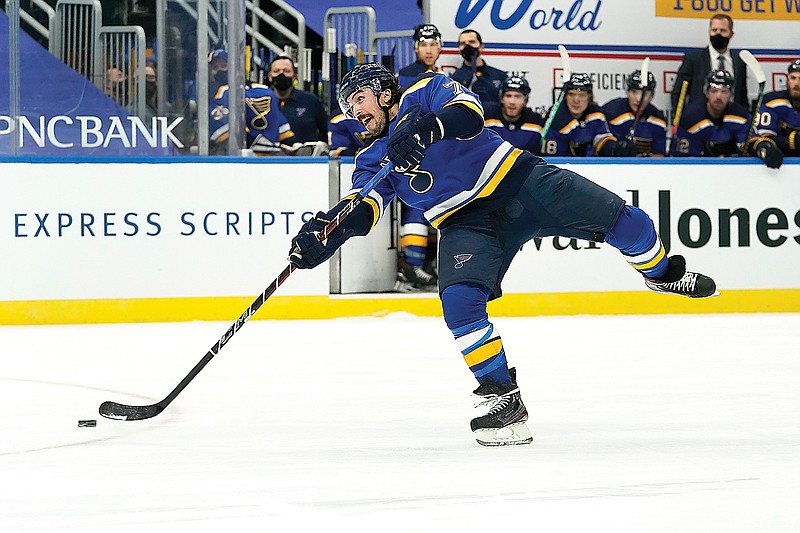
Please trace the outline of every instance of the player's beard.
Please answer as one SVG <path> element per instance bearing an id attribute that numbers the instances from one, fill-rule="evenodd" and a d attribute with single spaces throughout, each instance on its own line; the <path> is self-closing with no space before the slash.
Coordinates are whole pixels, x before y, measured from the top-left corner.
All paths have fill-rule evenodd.
<path id="1" fill-rule="evenodd" d="M 790 99 L 792 103 L 795 108 L 800 104 L 800 85 L 795 85 L 787 88 L 787 92 Z"/>

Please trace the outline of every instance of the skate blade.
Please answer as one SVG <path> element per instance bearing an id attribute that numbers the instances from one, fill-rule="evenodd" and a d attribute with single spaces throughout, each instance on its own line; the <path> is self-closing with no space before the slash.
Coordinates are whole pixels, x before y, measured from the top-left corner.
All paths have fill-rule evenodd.
<path id="1" fill-rule="evenodd" d="M 525 422 L 521 422 L 497 429 L 479 429 L 474 431 L 475 436 L 478 443 L 484 446 L 496 446 L 519 445 L 529 444 L 533 441 L 533 437 Z"/>

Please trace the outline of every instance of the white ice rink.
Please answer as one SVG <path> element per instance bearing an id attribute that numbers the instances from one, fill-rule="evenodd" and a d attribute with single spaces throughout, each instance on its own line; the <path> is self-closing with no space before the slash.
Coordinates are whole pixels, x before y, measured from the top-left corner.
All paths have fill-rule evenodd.
<path id="1" fill-rule="evenodd" d="M 317 321 L 252 321 L 245 326 L 164 413 L 148 421 L 122 422 L 100 418 L 96 410 L 103 400 L 143 404 L 163 399 L 230 325 L 221 323 L 0 327 L 0 531 L 162 532 L 371 531 L 733 533 L 798 533 L 800 520 L 800 315 L 590 317 L 495 319 L 531 415 L 532 446 L 481 448 L 469 433 L 474 382 L 442 320 L 395 315 L 384 318 Z M 78 419 L 99 419 L 96 428 L 78 428 Z"/>

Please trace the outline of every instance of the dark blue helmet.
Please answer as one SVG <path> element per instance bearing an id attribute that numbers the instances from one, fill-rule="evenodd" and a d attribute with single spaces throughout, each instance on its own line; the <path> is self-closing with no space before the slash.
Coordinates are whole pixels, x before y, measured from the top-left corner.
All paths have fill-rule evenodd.
<path id="1" fill-rule="evenodd" d="M 524 77 L 515 75 L 507 78 L 501 85 L 500 94 L 501 98 L 507 91 L 514 91 L 522 93 L 527 98 L 531 90 L 531 89 L 527 81 Z"/>
<path id="2" fill-rule="evenodd" d="M 415 44 L 420 41 L 427 40 L 432 40 L 441 42 L 441 33 L 435 25 L 431 24 L 421 24 L 415 27 L 412 39 Z"/>
<path id="3" fill-rule="evenodd" d="M 788 66 L 787 73 L 798 72 L 800 72 L 800 59 L 796 59 Z"/>
<path id="4" fill-rule="evenodd" d="M 593 92 L 593 85 L 590 77 L 588 73 L 572 73 L 568 81 L 564 85 L 564 90 L 580 90 L 589 92 Z"/>
<path id="5" fill-rule="evenodd" d="M 704 82 L 703 92 L 706 92 L 710 87 L 719 88 L 728 88 L 732 93 L 734 89 L 734 78 L 729 72 L 722 70 L 714 70 L 709 73 Z"/>
<path id="6" fill-rule="evenodd" d="M 350 96 L 362 89 L 369 88 L 377 97 L 383 90 L 390 89 L 392 96 L 389 106 L 399 102 L 402 91 L 394 74 L 384 65 L 377 63 L 365 63 L 356 65 L 353 69 L 345 75 L 340 84 L 338 91 L 338 100 L 341 110 L 349 117 L 353 118 L 351 106 L 347 100 Z"/>
<path id="7" fill-rule="evenodd" d="M 652 72 L 648 72 L 647 81 L 646 85 L 642 84 L 641 70 L 636 70 L 628 77 L 627 86 L 627 90 L 646 90 L 652 92 L 654 92 L 656 88 L 656 80 L 654 75 Z"/>

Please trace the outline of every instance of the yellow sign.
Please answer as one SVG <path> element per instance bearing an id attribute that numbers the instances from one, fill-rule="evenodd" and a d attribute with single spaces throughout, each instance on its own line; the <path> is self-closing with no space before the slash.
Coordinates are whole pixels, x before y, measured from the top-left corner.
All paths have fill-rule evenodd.
<path id="1" fill-rule="evenodd" d="M 714 14 L 727 14 L 735 20 L 745 19 L 754 20 L 775 20 L 800 21 L 800 0 L 655 0 L 655 12 L 657 17 L 692 18 L 710 19 Z"/>

